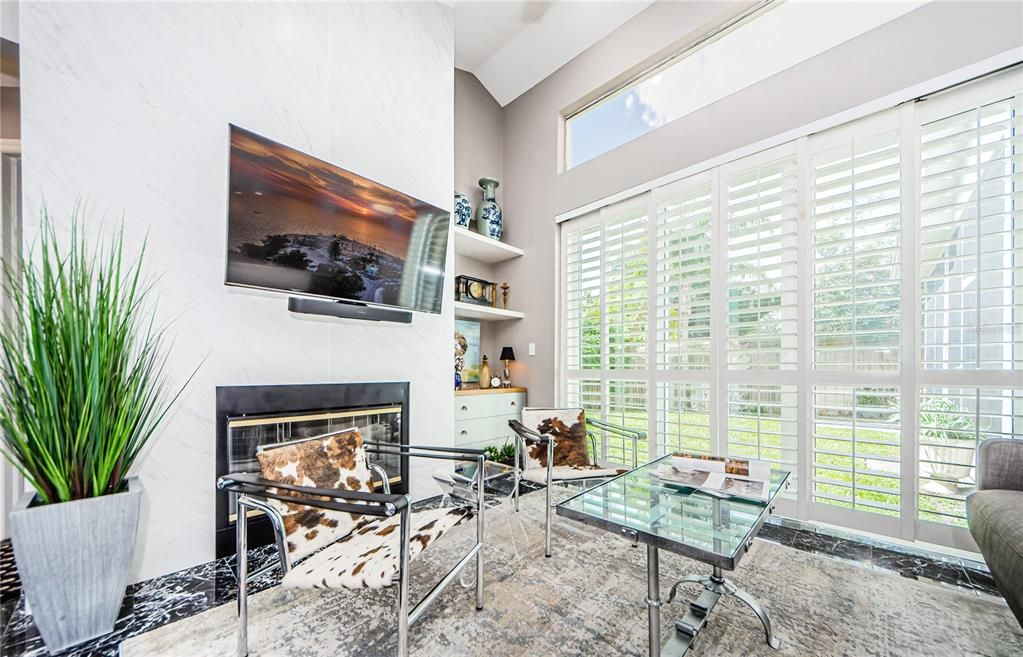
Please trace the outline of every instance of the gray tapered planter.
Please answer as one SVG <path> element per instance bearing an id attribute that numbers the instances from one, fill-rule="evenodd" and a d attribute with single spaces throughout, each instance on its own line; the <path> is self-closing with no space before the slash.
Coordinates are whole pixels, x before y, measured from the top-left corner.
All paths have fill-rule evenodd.
<path id="1" fill-rule="evenodd" d="M 18 571 L 33 619 L 48 650 L 55 652 L 113 631 L 130 574 L 135 549 L 141 499 L 141 484 L 137 478 L 129 478 L 127 492 L 57 504 L 30 507 L 34 494 L 26 494 L 10 514 L 11 537 Z"/>

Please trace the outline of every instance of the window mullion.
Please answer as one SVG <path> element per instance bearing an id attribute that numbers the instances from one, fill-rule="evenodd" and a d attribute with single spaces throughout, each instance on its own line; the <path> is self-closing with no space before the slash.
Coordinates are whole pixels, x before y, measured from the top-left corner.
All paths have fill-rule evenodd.
<path id="1" fill-rule="evenodd" d="M 658 404 L 659 373 L 658 354 L 660 354 L 657 321 L 658 270 L 657 265 L 658 243 L 657 237 L 658 223 L 657 207 L 655 195 L 652 191 L 647 193 L 647 328 L 646 346 L 647 352 L 645 379 L 647 388 L 647 460 L 652 460 L 660 455 L 657 421 L 660 410 Z"/>
<path id="2" fill-rule="evenodd" d="M 712 435 L 711 450 L 713 454 L 722 455 L 727 452 L 727 383 L 725 378 L 727 341 L 727 189 L 721 167 L 716 167 L 712 177 L 713 199 L 711 230 L 713 246 L 711 256 L 711 374 Z"/>
<path id="3" fill-rule="evenodd" d="M 813 368 L 813 250 L 812 173 L 809 137 L 803 137 L 797 143 L 797 252 L 797 297 L 799 301 L 797 331 L 800 347 L 797 356 L 797 457 L 798 477 L 801 483 L 797 491 L 797 513 L 800 520 L 809 518 L 814 485 L 813 472 L 813 438 L 812 434 L 813 392 L 812 378 Z"/>
<path id="4" fill-rule="evenodd" d="M 918 413 L 919 395 L 918 376 L 921 361 L 920 266 L 918 259 L 920 251 L 920 224 L 919 209 L 920 183 L 919 136 L 917 116 L 918 103 L 908 103 L 899 108 L 900 130 L 900 151 L 902 186 L 900 203 L 901 225 L 901 323 L 900 392 L 901 426 L 900 537 L 905 540 L 916 540 L 918 470 Z"/>

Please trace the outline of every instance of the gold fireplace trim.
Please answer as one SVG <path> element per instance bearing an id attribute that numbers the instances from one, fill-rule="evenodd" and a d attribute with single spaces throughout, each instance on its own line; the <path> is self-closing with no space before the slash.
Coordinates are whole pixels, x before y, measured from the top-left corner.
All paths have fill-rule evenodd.
<path id="1" fill-rule="evenodd" d="M 340 419 L 354 417 L 362 417 L 370 415 L 389 413 L 399 413 L 403 410 L 401 406 L 391 406 L 341 411 L 316 413 L 300 415 L 277 416 L 256 418 L 228 419 L 228 428 L 260 426 L 292 422 Z"/>

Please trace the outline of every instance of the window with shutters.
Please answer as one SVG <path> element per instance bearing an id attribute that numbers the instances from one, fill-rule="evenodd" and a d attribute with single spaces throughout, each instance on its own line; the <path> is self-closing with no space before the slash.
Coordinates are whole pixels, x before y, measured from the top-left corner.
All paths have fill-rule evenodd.
<path id="1" fill-rule="evenodd" d="M 921 388 L 919 392 L 917 512 L 919 520 L 936 525 L 965 527 L 965 497 L 975 489 L 977 449 L 982 440 L 1000 437 L 1023 438 L 1023 204 L 1023 93 L 991 94 L 983 83 L 975 93 L 938 98 L 921 123 L 919 139 L 920 191 L 920 236 L 919 259 Z"/>
<path id="2" fill-rule="evenodd" d="M 751 369 L 790 370 L 796 368 L 798 350 L 796 324 L 797 189 L 796 160 L 794 155 L 730 175 L 727 180 L 727 361 L 729 369 Z"/>
<path id="3" fill-rule="evenodd" d="M 567 340 L 568 368 L 576 370 L 601 369 L 602 349 L 601 314 L 602 292 L 602 234 L 600 225 L 592 225 L 566 233 L 566 301 L 565 329 Z"/>
<path id="4" fill-rule="evenodd" d="M 829 507 L 876 515 L 863 517 L 864 526 L 877 527 L 877 515 L 899 518 L 902 514 L 902 486 L 901 387 L 890 387 L 901 366 L 902 344 L 902 155 L 898 110 L 891 110 L 810 139 L 811 190 L 809 196 L 812 286 L 808 293 L 812 317 L 812 353 L 810 418 L 811 502 Z M 832 512 L 815 506 L 817 517 L 834 520 Z"/>
<path id="5" fill-rule="evenodd" d="M 897 537 L 972 549 L 965 523 L 964 498 L 976 488 L 978 445 L 992 437 L 1023 439 L 1023 76 L 1023 67 L 914 103 L 908 103 L 672 182 L 562 225 L 563 280 L 562 396 L 604 419 L 648 432 L 650 440 L 639 447 L 639 460 L 679 451 L 764 459 L 792 471 L 792 484 L 778 512 Z M 631 445 L 599 435 L 598 457 L 631 466 Z"/>
<path id="6" fill-rule="evenodd" d="M 1023 99 L 1018 94 L 924 124 L 920 133 L 921 240 L 920 263 L 921 291 L 921 348 L 924 367 L 931 369 L 978 369 L 1007 370 L 1023 368 L 1023 303 L 1018 280 L 1023 273 L 1023 219 L 1020 206 L 1021 182 L 1019 176 L 1023 166 Z"/>
<path id="7" fill-rule="evenodd" d="M 813 350 L 814 368 L 820 370 L 893 370 L 899 367 L 901 335 L 901 312 L 900 227 L 901 183 L 900 141 L 897 129 L 877 135 L 852 135 L 840 145 L 814 154 L 812 161 L 813 185 L 812 199 L 813 281 Z"/>
<path id="8" fill-rule="evenodd" d="M 604 254 L 604 314 L 607 355 L 607 370 L 641 370 L 647 367 L 648 286 L 647 255 L 647 207 L 620 209 L 605 220 Z"/>
<path id="9" fill-rule="evenodd" d="M 704 454 L 712 454 L 711 413 L 710 384 L 663 382 L 658 385 L 658 397 L 657 401 L 658 417 L 656 433 L 661 454 L 679 451 Z"/>
<path id="10" fill-rule="evenodd" d="M 894 516 L 900 516 L 901 500 L 901 461 L 900 390 L 896 388 L 819 386 L 814 388 L 812 425 L 813 447 L 813 501 L 846 508 Z"/>
<path id="11" fill-rule="evenodd" d="M 658 194 L 657 210 L 657 256 L 656 260 L 657 282 L 657 343 L 658 367 L 664 369 L 706 370 L 710 367 L 711 349 L 711 239 L 712 185 L 701 177 L 692 183 L 685 181 L 681 185 Z"/>
<path id="12" fill-rule="evenodd" d="M 563 347 L 565 356 L 566 403 L 582 406 L 588 415 L 647 432 L 648 425 L 647 373 L 651 363 L 648 335 L 655 333 L 649 327 L 649 294 L 653 284 L 649 276 L 649 211 L 646 203 L 627 202 L 596 212 L 567 230 L 563 238 L 563 252 L 565 291 L 563 318 L 565 327 Z M 632 441 L 596 430 L 596 456 L 602 461 L 631 466 L 634 454 Z M 642 462 L 650 453 L 644 441 L 636 447 L 636 458 Z"/>
<path id="13" fill-rule="evenodd" d="M 920 520 L 966 527 L 965 496 L 975 489 L 976 448 L 981 441 L 992 438 L 1023 438 L 1023 386 L 1013 388 L 929 387 L 921 389 L 919 411 L 919 460 L 918 511 Z"/>
<path id="14" fill-rule="evenodd" d="M 795 386 L 733 384 L 728 386 L 727 423 L 727 454 L 733 456 L 765 460 L 796 473 L 798 447 L 797 442 L 797 428 L 798 416 L 797 391 Z M 789 489 L 789 495 L 795 492 L 794 482 Z"/>

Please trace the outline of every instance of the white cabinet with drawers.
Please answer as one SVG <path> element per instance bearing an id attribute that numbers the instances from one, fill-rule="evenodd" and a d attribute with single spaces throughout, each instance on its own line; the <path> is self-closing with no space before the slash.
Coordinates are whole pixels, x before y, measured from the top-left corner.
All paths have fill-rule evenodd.
<path id="1" fill-rule="evenodd" d="M 512 431 L 508 425 L 508 419 L 521 420 L 521 412 L 526 403 L 526 388 L 507 388 L 501 389 L 456 391 L 454 399 L 455 403 L 455 446 L 481 449 L 488 446 L 500 447 L 507 442 L 511 442 Z"/>

